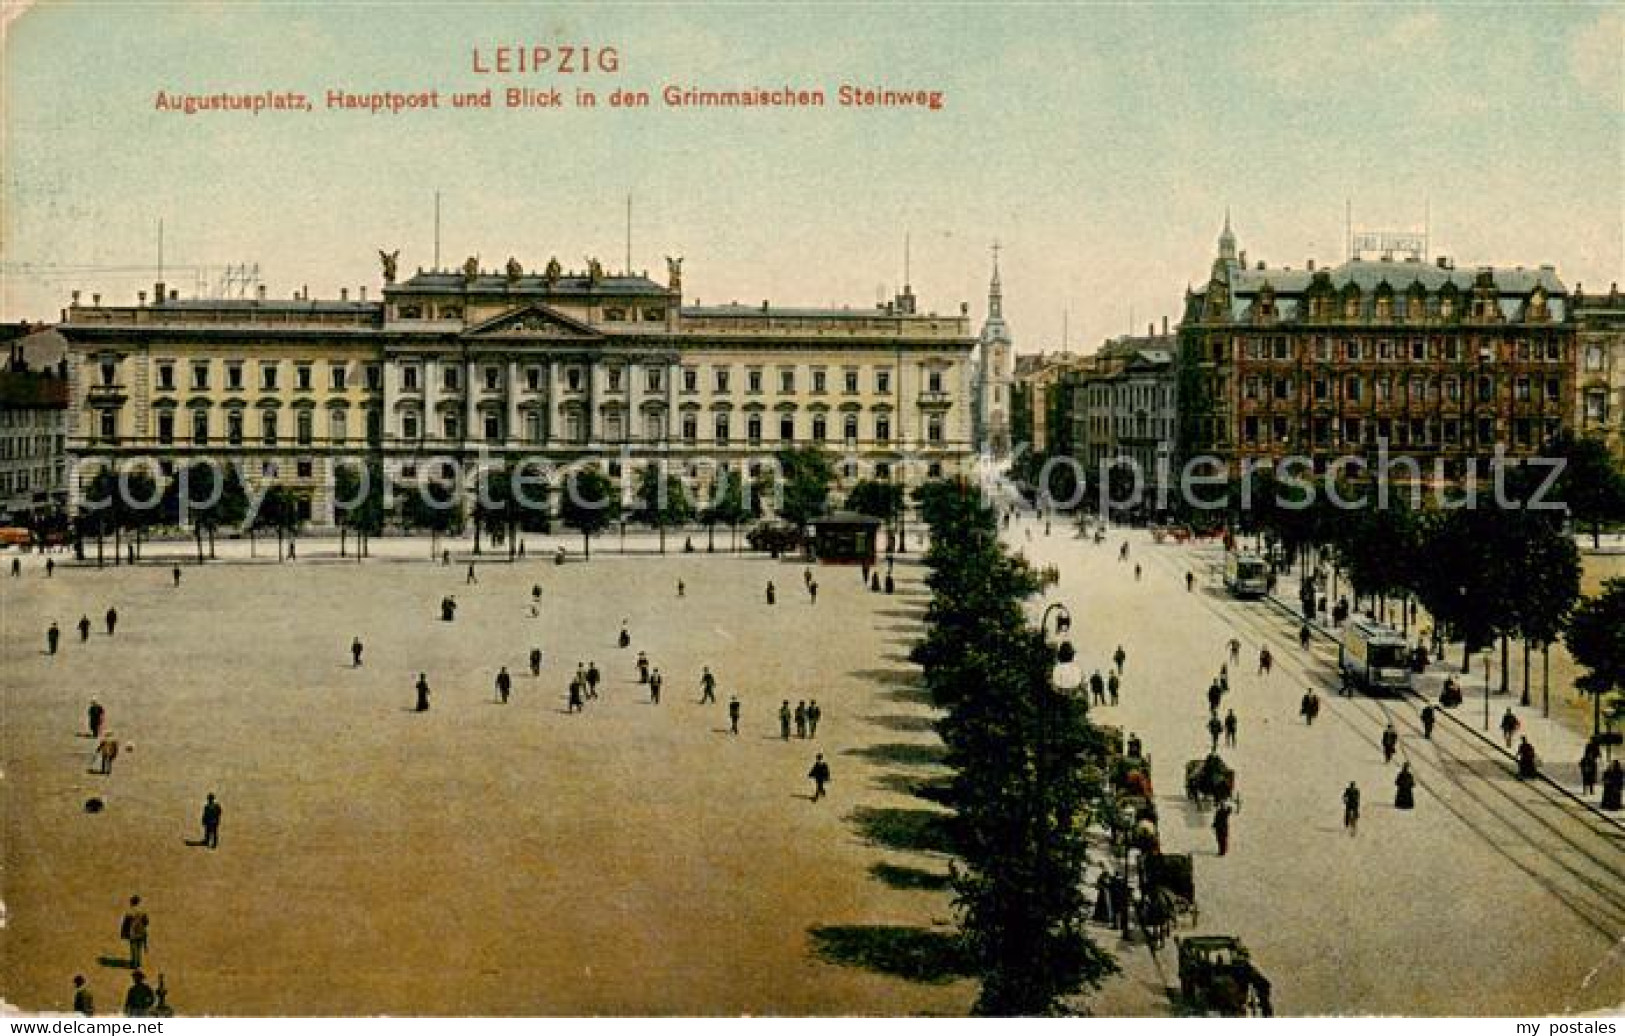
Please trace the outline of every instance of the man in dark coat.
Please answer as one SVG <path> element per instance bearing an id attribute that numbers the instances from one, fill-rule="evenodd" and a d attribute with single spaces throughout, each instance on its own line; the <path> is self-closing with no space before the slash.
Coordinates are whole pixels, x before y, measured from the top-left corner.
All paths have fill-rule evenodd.
<path id="1" fill-rule="evenodd" d="M 1536 750 L 1525 736 L 1520 741 L 1516 754 L 1518 765 L 1518 778 L 1523 779 L 1533 779 L 1538 776 L 1538 761 Z"/>
<path id="2" fill-rule="evenodd" d="M 426 679 L 426 674 L 421 673 L 415 686 L 416 692 L 416 703 L 415 712 L 425 712 L 429 710 L 430 687 Z"/>
<path id="3" fill-rule="evenodd" d="M 1212 824 L 1217 846 L 1217 855 L 1222 856 L 1227 855 L 1229 842 L 1232 808 L 1228 802 L 1222 802 L 1216 808 Z"/>
<path id="4" fill-rule="evenodd" d="M 599 696 L 596 689 L 601 680 L 601 673 L 594 661 L 589 663 L 585 676 L 587 697 L 595 699 Z"/>
<path id="5" fill-rule="evenodd" d="M 1206 726 L 1210 737 L 1210 752 L 1216 752 L 1221 734 L 1223 733 L 1223 724 L 1216 714 L 1211 714 Z"/>
<path id="6" fill-rule="evenodd" d="M 529 655 L 529 664 L 533 677 L 538 676 L 541 668 L 543 655 L 540 648 L 531 648 Z"/>
<path id="7" fill-rule="evenodd" d="M 107 633 L 110 637 L 114 634 L 118 618 L 118 614 L 115 608 L 111 607 L 106 611 L 105 620 Z"/>
<path id="8" fill-rule="evenodd" d="M 351 651 L 353 667 L 361 667 L 363 663 L 363 658 L 364 646 L 358 637 L 352 639 Z"/>
<path id="9" fill-rule="evenodd" d="M 728 708 L 730 723 L 730 734 L 735 735 L 739 734 L 739 723 L 741 715 L 741 704 L 737 696 L 733 696 L 730 700 Z"/>
<path id="10" fill-rule="evenodd" d="M 1580 761 L 1579 768 L 1582 779 L 1583 794 L 1588 795 L 1595 793 L 1598 778 L 1599 758 L 1595 744 L 1589 741 Z"/>
<path id="11" fill-rule="evenodd" d="M 1351 836 L 1357 834 L 1357 827 L 1360 814 L 1361 794 L 1355 782 L 1351 781 L 1344 791 L 1342 796 L 1344 811 L 1343 823 Z"/>
<path id="12" fill-rule="evenodd" d="M 1625 768 L 1622 768 L 1620 760 L 1614 759 L 1602 775 L 1601 809 L 1615 811 L 1622 809 L 1622 799 L 1625 799 Z"/>
<path id="13" fill-rule="evenodd" d="M 703 668 L 701 680 L 702 692 L 700 704 L 715 703 L 715 678 L 707 666 Z"/>
<path id="14" fill-rule="evenodd" d="M 132 982 L 124 1000 L 124 1012 L 127 1017 L 148 1017 L 156 1001 L 156 996 L 151 986 L 147 984 L 144 972 L 138 969 L 132 973 Z"/>
<path id="15" fill-rule="evenodd" d="M 60 637 L 60 631 L 57 623 L 52 622 L 47 631 L 48 653 L 53 655 L 57 654 Z"/>
<path id="16" fill-rule="evenodd" d="M 825 796 L 826 785 L 831 779 L 830 769 L 822 754 L 818 754 L 807 776 L 815 783 L 815 789 L 810 801 L 816 802 Z"/>
<path id="17" fill-rule="evenodd" d="M 505 667 L 501 667 L 495 679 L 495 686 L 500 702 L 504 704 L 508 703 L 511 691 L 511 677 Z"/>
<path id="18" fill-rule="evenodd" d="M 1381 736 L 1381 744 L 1385 763 L 1391 761 L 1397 749 L 1399 737 L 1391 721 L 1386 727 Z"/>
<path id="19" fill-rule="evenodd" d="M 82 643 L 88 641 L 92 626 L 88 616 L 82 616 L 77 625 Z"/>
<path id="20" fill-rule="evenodd" d="M 1421 710 L 1420 717 L 1422 724 L 1425 739 L 1431 739 L 1436 720 L 1436 712 L 1432 705 L 1428 705 Z"/>
<path id="21" fill-rule="evenodd" d="M 105 719 L 105 708 L 94 698 L 87 709 L 87 717 L 91 738 L 100 738 Z"/>
<path id="22" fill-rule="evenodd" d="M 789 702 L 784 700 L 778 713 L 782 740 L 790 740 L 793 714 Z"/>
<path id="23" fill-rule="evenodd" d="M 206 797 L 206 801 L 202 810 L 201 821 L 203 832 L 202 844 L 206 847 L 212 849 L 217 849 L 219 844 L 219 831 L 223 810 L 214 793 L 209 793 Z"/>

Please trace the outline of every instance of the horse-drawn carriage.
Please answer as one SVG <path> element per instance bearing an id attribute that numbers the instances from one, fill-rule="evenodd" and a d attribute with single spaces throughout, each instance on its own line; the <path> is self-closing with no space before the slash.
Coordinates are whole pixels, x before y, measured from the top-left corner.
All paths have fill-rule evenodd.
<path id="1" fill-rule="evenodd" d="M 1267 1018 L 1273 1015 L 1270 983 L 1252 963 L 1248 952 L 1238 939 L 1230 936 L 1197 936 L 1178 940 L 1180 994 L 1192 1012 L 1205 1015 L 1211 1013 L 1226 1017 L 1243 1017 L 1253 1013 Z"/>
<path id="2" fill-rule="evenodd" d="M 1163 526 L 1152 526 L 1151 530 L 1154 542 L 1159 544 L 1169 541 L 1179 544 L 1184 544 L 1192 538 L 1192 531 L 1188 526 L 1175 524 Z"/>
<path id="3" fill-rule="evenodd" d="M 1140 856 L 1140 895 L 1138 906 L 1140 923 L 1152 948 L 1159 947 L 1172 933 L 1173 928 L 1184 918 L 1194 925 L 1200 916 L 1195 897 L 1192 858 L 1189 854 L 1166 854 L 1159 852 L 1148 852 Z"/>
<path id="4" fill-rule="evenodd" d="M 1210 753 L 1205 759 L 1189 761 L 1186 766 L 1185 787 L 1187 798 L 1197 805 L 1216 804 L 1228 801 L 1233 796 L 1235 789 L 1235 774 L 1233 769 L 1223 762 L 1217 753 Z"/>

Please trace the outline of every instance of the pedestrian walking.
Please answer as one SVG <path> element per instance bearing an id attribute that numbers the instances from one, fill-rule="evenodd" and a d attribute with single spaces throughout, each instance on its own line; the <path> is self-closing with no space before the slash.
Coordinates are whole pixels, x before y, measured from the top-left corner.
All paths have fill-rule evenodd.
<path id="1" fill-rule="evenodd" d="M 173 586 L 176 588 L 180 587 L 182 575 L 181 569 L 178 565 L 172 566 L 172 574 Z"/>
<path id="2" fill-rule="evenodd" d="M 1123 671 L 1126 658 L 1126 654 L 1123 647 L 1119 644 L 1114 652 L 1113 659 L 1116 670 L 1120 673 Z"/>
<path id="3" fill-rule="evenodd" d="M 774 584 L 770 579 L 766 587 L 766 603 L 771 606 L 775 603 L 776 595 Z"/>
<path id="4" fill-rule="evenodd" d="M 890 595 L 894 593 L 895 589 L 895 583 L 892 575 L 889 570 L 884 579 L 884 593 Z"/>
<path id="5" fill-rule="evenodd" d="M 1524 780 L 1535 779 L 1538 775 L 1538 757 L 1532 744 L 1528 741 L 1527 737 L 1522 737 L 1516 753 L 1518 764 L 1518 778 Z"/>
<path id="6" fill-rule="evenodd" d="M 1134 569 L 1134 576 L 1136 583 L 1142 580 L 1142 568 L 1140 564 L 1136 562 Z"/>
<path id="7" fill-rule="evenodd" d="M 208 793 L 201 813 L 202 839 L 201 845 L 212 850 L 218 848 L 219 842 L 219 831 L 223 814 L 223 810 L 214 793 Z"/>
<path id="8" fill-rule="evenodd" d="M 1582 790 L 1585 795 L 1593 794 L 1597 786 L 1599 758 L 1595 742 L 1588 742 L 1587 746 L 1583 753 L 1579 764 L 1579 768 L 1582 780 Z"/>
<path id="9" fill-rule="evenodd" d="M 1344 809 L 1343 822 L 1345 828 L 1351 836 L 1356 835 L 1360 812 L 1361 793 L 1354 781 L 1350 781 L 1342 796 Z"/>
<path id="10" fill-rule="evenodd" d="M 1271 670 L 1273 663 L 1272 655 L 1267 646 L 1260 648 L 1258 667 L 1258 671 L 1259 675 L 1267 677 Z"/>
<path id="11" fill-rule="evenodd" d="M 1105 682 L 1098 668 L 1091 675 L 1089 682 L 1092 703 L 1096 705 L 1105 705 Z"/>
<path id="12" fill-rule="evenodd" d="M 102 775 L 110 775 L 115 761 L 120 751 L 120 744 L 109 731 L 98 743 L 96 751 L 99 767 L 97 772 Z"/>
<path id="13" fill-rule="evenodd" d="M 1119 560 L 1121 562 L 1127 561 L 1129 554 L 1129 543 L 1125 541 L 1120 545 Z"/>
<path id="14" fill-rule="evenodd" d="M 1305 693 L 1300 703 L 1300 715 L 1305 719 L 1306 725 L 1312 726 L 1320 710 L 1320 703 L 1318 695 L 1311 689 Z"/>
<path id="15" fill-rule="evenodd" d="M 105 709 L 96 699 L 92 699 L 87 710 L 88 727 L 92 738 L 100 738 L 105 720 Z"/>
<path id="16" fill-rule="evenodd" d="M 507 704 L 511 693 L 511 677 L 505 667 L 501 667 L 495 678 L 495 687 L 500 703 Z"/>
<path id="17" fill-rule="evenodd" d="M 707 666 L 703 668 L 701 680 L 702 695 L 699 704 L 716 703 L 714 691 L 715 687 L 715 678 Z"/>
<path id="18" fill-rule="evenodd" d="M 83 615 L 77 624 L 77 628 L 81 638 L 81 643 L 87 642 L 91 633 L 92 625 L 88 617 Z"/>
<path id="19" fill-rule="evenodd" d="M 680 598 L 684 597 L 686 588 L 685 584 L 682 580 L 678 580 L 676 590 L 677 588 L 677 596 Z"/>
<path id="20" fill-rule="evenodd" d="M 158 999 L 151 986 L 147 984 L 144 972 L 138 968 L 132 974 L 130 987 L 126 994 L 124 1004 L 124 1013 L 126 1017 L 149 1017 Z"/>
<path id="21" fill-rule="evenodd" d="M 416 704 L 414 712 L 428 712 L 430 705 L 430 688 L 424 673 L 420 674 L 415 686 L 416 694 Z"/>
<path id="22" fill-rule="evenodd" d="M 140 895 L 132 895 L 129 901 L 129 907 L 121 922 L 120 938 L 127 942 L 129 948 L 128 963 L 133 968 L 140 968 L 142 961 L 142 957 L 148 946 L 150 923 L 148 915 L 141 905 L 142 901 Z"/>
<path id="23" fill-rule="evenodd" d="M 1398 746 L 1399 736 L 1391 721 L 1385 728 L 1381 736 L 1381 745 L 1385 763 L 1390 762 L 1395 754 Z"/>
<path id="24" fill-rule="evenodd" d="M 1215 713 L 1208 718 L 1207 728 L 1210 738 L 1210 753 L 1216 753 L 1220 737 L 1224 730 L 1224 725 Z"/>
<path id="25" fill-rule="evenodd" d="M 1230 838 L 1232 807 L 1227 801 L 1217 805 L 1212 823 L 1212 828 L 1215 836 L 1218 856 L 1227 856 Z"/>
<path id="26" fill-rule="evenodd" d="M 805 701 L 799 701 L 794 711 L 794 725 L 797 739 L 805 739 L 807 735 L 807 718 Z"/>
<path id="27" fill-rule="evenodd" d="M 731 697 L 728 709 L 730 721 L 730 733 L 737 736 L 739 732 L 739 725 L 741 714 L 741 704 L 737 696 Z"/>
<path id="28" fill-rule="evenodd" d="M 1112 706 L 1119 705 L 1120 685 L 1120 675 L 1115 670 L 1108 675 L 1107 682 L 1107 688 L 1109 700 Z"/>
<path id="29" fill-rule="evenodd" d="M 55 563 L 53 558 L 48 558 L 46 562 L 46 574 L 47 578 L 51 578 L 54 574 Z"/>
<path id="30" fill-rule="evenodd" d="M 784 700 L 778 713 L 782 740 L 789 740 L 791 735 L 791 728 L 793 715 L 788 700 Z"/>
<path id="31" fill-rule="evenodd" d="M 1420 717 L 1423 729 L 1424 738 L 1431 740 L 1432 735 L 1436 720 L 1436 712 L 1432 705 L 1427 705 L 1421 710 Z"/>
<path id="32" fill-rule="evenodd" d="M 116 608 L 110 607 L 105 614 L 105 620 L 107 635 L 111 637 L 114 633 L 118 619 L 118 615 Z"/>
<path id="33" fill-rule="evenodd" d="M 809 738 L 815 738 L 817 734 L 817 727 L 821 717 L 821 709 L 815 699 L 809 702 L 807 712 L 807 726 Z"/>
<path id="34" fill-rule="evenodd" d="M 663 683 L 663 678 L 658 667 L 651 672 L 649 681 L 650 693 L 650 699 L 652 704 L 659 704 L 661 691 Z"/>
<path id="35" fill-rule="evenodd" d="M 1237 743 L 1238 720 L 1233 710 L 1228 710 L 1222 724 L 1227 747 L 1235 747 Z"/>
<path id="36" fill-rule="evenodd" d="M 1187 571 L 1185 578 L 1187 592 L 1193 592 L 1196 578 L 1192 572 Z"/>
<path id="37" fill-rule="evenodd" d="M 1616 811 L 1622 809 L 1622 799 L 1625 799 L 1625 770 L 1619 759 L 1613 759 L 1603 774 L 1601 781 L 1602 792 L 1600 806 L 1603 810 Z"/>
<path id="38" fill-rule="evenodd" d="M 1216 678 L 1211 682 L 1207 692 L 1207 700 L 1209 705 L 1210 711 L 1216 712 L 1221 702 L 1223 694 L 1223 689 L 1218 679 Z"/>
<path id="39" fill-rule="evenodd" d="M 1218 683 L 1220 688 L 1221 694 L 1228 694 L 1229 689 L 1228 672 L 1228 663 L 1223 663 L 1218 675 Z"/>
<path id="40" fill-rule="evenodd" d="M 442 551 L 441 560 L 443 567 L 449 567 L 451 562 L 451 552 L 447 549 Z"/>
<path id="41" fill-rule="evenodd" d="M 620 648 L 624 649 L 630 646 L 631 641 L 631 637 L 626 624 L 624 619 L 618 637 L 618 644 Z"/>
<path id="42" fill-rule="evenodd" d="M 588 697 L 592 699 L 598 698 L 597 687 L 601 681 L 602 675 L 595 661 L 590 661 L 585 673 L 586 692 Z"/>
<path id="43" fill-rule="evenodd" d="M 350 648 L 350 652 L 352 656 L 352 667 L 357 668 L 363 666 L 363 660 L 364 646 L 359 637 L 354 637 Z"/>
<path id="44" fill-rule="evenodd" d="M 1241 647 L 1241 642 L 1236 638 L 1232 638 L 1227 644 L 1230 662 L 1239 662 L 1239 658 Z"/>
<path id="45" fill-rule="evenodd" d="M 1521 724 L 1510 707 L 1505 710 L 1500 722 L 1500 729 L 1507 749 L 1512 749 L 1513 739 L 1518 733 Z"/>
<path id="46" fill-rule="evenodd" d="M 75 975 L 73 981 L 74 990 L 73 1003 L 73 1011 L 81 1016 L 94 1017 L 94 997 L 87 985 L 83 975 Z"/>
<path id="47" fill-rule="evenodd" d="M 649 678 L 650 664 L 645 653 L 640 651 L 635 664 L 638 672 L 638 683 L 647 685 Z"/>
<path id="48" fill-rule="evenodd" d="M 808 776 L 814 783 L 814 792 L 810 800 L 816 802 L 825 797 L 827 784 L 831 779 L 830 767 L 826 763 L 822 754 L 818 754 L 812 767 L 809 771 Z"/>
<path id="49" fill-rule="evenodd" d="M 1396 792 L 1395 809 L 1410 810 L 1414 808 L 1414 796 L 1415 778 L 1406 762 L 1402 766 L 1395 780 Z"/>
<path id="50" fill-rule="evenodd" d="M 539 677 L 543 656 L 541 649 L 533 646 L 530 650 L 528 658 L 529 668 L 533 677 Z"/>
<path id="51" fill-rule="evenodd" d="M 869 580 L 869 588 L 871 593 L 880 593 L 881 589 L 880 576 L 878 571 L 871 573 Z"/>
<path id="52" fill-rule="evenodd" d="M 21 566 L 20 559 L 15 557 L 11 560 L 10 571 L 12 578 L 19 578 L 21 574 Z"/>
<path id="53" fill-rule="evenodd" d="M 478 581 L 474 564 L 471 562 L 468 566 L 465 579 L 465 585 L 477 585 Z"/>
<path id="54" fill-rule="evenodd" d="M 538 584 L 533 584 L 531 591 L 531 596 L 533 605 L 539 605 L 542 595 L 542 587 Z"/>
<path id="55" fill-rule="evenodd" d="M 1299 636 L 1300 648 L 1306 651 L 1309 647 L 1311 636 L 1311 630 L 1307 623 L 1300 624 Z"/>
<path id="56" fill-rule="evenodd" d="M 57 654 L 60 637 L 60 631 L 58 625 L 53 621 L 47 631 L 48 654 L 54 655 Z"/>
<path id="57" fill-rule="evenodd" d="M 810 602 L 810 604 L 816 604 L 818 589 L 818 584 L 815 580 L 807 584 Z"/>
<path id="58" fill-rule="evenodd" d="M 572 713 L 580 712 L 584 710 L 583 697 L 584 679 L 578 674 L 571 681 L 568 688 L 567 706 L 566 713 Z"/>

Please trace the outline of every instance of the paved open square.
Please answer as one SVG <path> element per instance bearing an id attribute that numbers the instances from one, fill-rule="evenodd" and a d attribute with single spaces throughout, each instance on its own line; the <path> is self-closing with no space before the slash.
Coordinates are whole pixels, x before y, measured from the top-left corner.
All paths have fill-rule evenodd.
<path id="1" fill-rule="evenodd" d="M 60 567 L 48 581 L 33 557 L 24 578 L 0 582 L 4 624 L 4 999 L 25 1009 L 66 1009 L 74 973 L 86 974 L 103 1010 L 117 1007 L 130 980 L 118 927 L 129 896 L 139 893 L 152 921 L 145 971 L 164 976 L 180 1014 L 965 1014 L 976 990 L 968 981 L 911 982 L 844 961 L 907 957 L 916 941 L 951 931 L 945 860 L 917 830 L 924 803 L 905 792 L 934 769 L 937 742 L 905 656 L 923 600 L 914 567 L 898 565 L 898 595 L 868 593 L 856 569 L 817 568 L 818 602 L 810 604 L 800 564 L 706 556 L 599 557 L 588 563 L 482 563 L 471 586 L 465 568 L 414 561 L 187 566 L 176 589 L 167 564 L 100 570 Z M 108 776 L 95 775 L 85 709 L 96 698 L 123 749 Z M 823 714 L 814 739 L 780 738 L 778 708 L 816 698 Z M 568 715 L 566 689 L 579 661 L 604 671 L 599 699 Z M 224 806 L 219 849 L 198 847 L 203 796 L 213 791 Z M 665 677 L 661 703 L 652 705 L 633 664 L 641 650 Z M 821 751 L 834 771 L 828 799 L 813 803 L 807 772 Z M 498 705 L 494 681 L 502 665 L 514 676 L 511 702 Z M 704 665 L 717 675 L 717 704 L 699 705 Z M 418 673 L 431 685 L 430 712 L 413 712 Z M 46 627 L 55 620 L 63 633 L 59 654 L 46 655 Z M 451 594 L 459 605 L 454 622 L 439 621 L 438 602 Z M 740 733 L 729 734 L 728 700 L 742 702 Z M 544 651 L 540 677 L 530 676 L 530 648 Z M 351 667 L 353 637 L 364 642 L 364 665 Z M 121 616 L 112 637 L 102 619 L 109 606 Z M 74 628 L 83 614 L 94 624 L 87 643 Z M 632 646 L 615 643 L 624 618 Z"/>

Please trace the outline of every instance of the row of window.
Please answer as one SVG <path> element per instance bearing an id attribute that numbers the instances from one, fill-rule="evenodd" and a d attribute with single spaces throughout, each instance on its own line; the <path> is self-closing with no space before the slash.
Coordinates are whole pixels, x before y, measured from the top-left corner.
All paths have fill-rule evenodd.
<path id="1" fill-rule="evenodd" d="M 280 440 L 284 426 L 277 411 L 259 410 L 254 432 L 258 440 L 268 445 L 276 444 Z M 243 408 L 225 409 L 225 439 L 230 444 L 241 445 L 247 436 L 247 414 Z M 190 443 L 203 446 L 210 441 L 211 425 L 209 410 L 200 408 L 189 410 Z M 350 423 L 347 411 L 336 409 L 327 411 L 328 441 L 344 442 L 350 439 Z M 165 408 L 156 414 L 157 441 L 168 446 L 177 441 L 177 412 Z M 315 410 L 304 409 L 295 412 L 293 426 L 295 440 L 302 445 L 314 442 Z M 117 410 L 99 411 L 98 436 L 106 442 L 117 438 Z M 366 424 L 368 437 L 376 437 L 381 431 L 381 421 L 376 411 L 368 411 Z"/>
<path id="2" fill-rule="evenodd" d="M 1562 424 L 1555 418 L 1521 418 L 1499 424 L 1494 418 L 1480 418 L 1475 421 L 1450 419 L 1402 419 L 1349 417 L 1338 420 L 1324 418 L 1296 425 L 1296 435 L 1307 440 L 1299 445 L 1304 447 L 1356 445 L 1375 445 L 1382 441 L 1396 447 L 1449 446 L 1461 445 L 1464 437 L 1476 432 L 1473 441 L 1480 445 L 1496 442 L 1498 428 L 1509 427 L 1516 446 L 1534 446 L 1538 436 L 1549 438 L 1557 434 Z M 1254 445 L 1267 441 L 1291 446 L 1295 426 L 1285 416 L 1268 419 L 1250 416 L 1242 420 L 1241 436 L 1243 444 Z"/>
<path id="3" fill-rule="evenodd" d="M 1452 402 L 1461 400 L 1463 383 L 1452 375 L 1441 379 L 1414 377 L 1407 380 L 1379 376 L 1369 379 L 1375 401 L 1387 402 L 1396 398 L 1414 403 L 1437 402 L 1441 397 Z M 1295 399 L 1296 379 L 1287 375 L 1271 379 L 1253 375 L 1243 379 L 1243 398 L 1252 401 L 1267 397 L 1279 401 L 1289 401 Z M 1344 401 L 1360 402 L 1364 399 L 1366 380 L 1361 375 L 1349 374 L 1342 379 Z M 1530 376 L 1520 375 L 1511 380 L 1514 402 L 1528 402 L 1534 400 L 1535 382 Z M 1479 402 L 1494 402 L 1499 390 L 1498 378 L 1487 375 L 1476 378 L 1476 395 Z M 1319 402 L 1331 401 L 1334 381 L 1329 375 L 1317 375 L 1311 379 L 1313 398 Z M 1546 402 L 1556 403 L 1562 399 L 1562 380 L 1556 376 L 1543 379 L 1543 397 Z"/>
<path id="4" fill-rule="evenodd" d="M 572 412 L 564 416 L 563 441 L 577 443 L 589 440 L 583 414 Z M 627 435 L 623 414 L 605 414 L 599 436 L 603 441 L 622 441 Z M 400 434 L 406 441 L 420 440 L 426 429 L 419 414 L 408 411 L 400 416 Z M 662 442 L 667 436 L 665 415 L 644 415 L 644 441 Z M 713 414 L 712 440 L 721 444 L 734 440 L 731 414 Z M 482 432 L 487 441 L 501 441 L 505 438 L 502 417 L 496 413 L 482 416 Z M 891 415 L 877 414 L 872 417 L 872 442 L 886 443 L 892 439 Z M 545 431 L 542 415 L 532 412 L 525 415 L 525 440 L 532 442 L 544 442 Z M 680 417 L 679 436 L 684 442 L 693 443 L 699 440 L 699 417 L 692 413 L 685 413 Z M 460 414 L 441 414 L 441 434 L 447 441 L 461 438 L 463 425 Z M 746 417 L 744 424 L 745 441 L 753 444 L 763 441 L 763 415 L 751 414 Z M 925 419 L 925 437 L 929 443 L 945 442 L 944 422 L 940 416 L 932 415 Z M 830 439 L 827 415 L 813 414 L 810 424 L 810 439 L 816 443 Z M 845 414 L 842 419 L 841 430 L 844 441 L 856 442 L 861 434 L 858 414 Z M 779 441 L 797 442 L 795 415 L 785 414 L 778 419 Z"/>
<path id="5" fill-rule="evenodd" d="M 1422 362 L 1442 357 L 1447 362 L 1462 360 L 1462 342 L 1458 339 L 1431 340 L 1419 338 L 1407 340 L 1380 339 L 1375 342 L 1356 339 L 1345 340 L 1339 345 L 1329 338 L 1319 337 L 1313 340 L 1313 356 L 1319 362 L 1331 362 L 1335 353 L 1338 359 L 1353 361 L 1409 361 Z M 1245 341 L 1244 354 L 1248 360 L 1288 360 L 1294 358 L 1293 341 L 1287 336 L 1275 336 L 1270 338 L 1250 338 Z M 1519 362 L 1561 362 L 1564 356 L 1560 341 L 1533 342 L 1524 339 L 1514 342 L 1509 354 Z M 1480 358 L 1493 361 L 1497 354 L 1493 344 L 1480 345 Z"/>
<path id="6" fill-rule="evenodd" d="M 0 408 L 0 428 L 21 428 L 52 427 L 59 419 L 62 411 L 42 408 L 26 408 L 8 409 Z"/>
<path id="7" fill-rule="evenodd" d="M 280 389 L 281 361 L 256 361 L 259 375 L 258 386 L 261 390 L 274 391 Z M 223 360 L 224 386 L 227 390 L 242 390 L 246 388 L 244 372 L 247 361 Z M 213 360 L 190 360 L 190 389 L 205 390 L 210 388 Z M 328 362 L 329 388 L 334 391 L 346 391 L 351 385 L 350 365 L 340 362 Z M 178 387 L 176 362 L 160 361 L 156 365 L 157 391 L 176 391 Z M 313 391 L 315 382 L 314 362 L 295 362 L 293 387 L 302 391 Z M 118 361 L 104 357 L 100 362 L 101 385 L 108 386 L 118 385 Z M 374 392 L 382 389 L 381 367 L 376 364 L 367 364 L 362 367 L 365 387 Z"/>
<path id="8" fill-rule="evenodd" d="M 62 451 L 65 437 L 61 435 L 35 435 L 33 436 L 0 438 L 0 459 L 6 460 L 42 456 L 49 456 Z"/>
<path id="9" fill-rule="evenodd" d="M 604 369 L 605 391 L 617 393 L 626 390 L 625 368 L 607 365 Z M 727 366 L 711 367 L 711 384 L 716 393 L 729 393 L 732 388 L 732 369 Z M 422 386 L 421 370 L 415 363 L 401 366 L 402 391 L 420 391 Z M 584 390 L 587 374 L 582 366 L 569 366 L 563 371 L 567 391 L 578 392 Z M 665 389 L 664 368 L 650 367 L 644 370 L 644 391 L 658 394 Z M 441 388 L 446 391 L 460 391 L 462 380 L 460 366 L 441 366 Z M 797 369 L 781 368 L 776 371 L 779 393 L 789 394 L 797 391 Z M 816 395 L 829 392 L 829 370 L 814 367 L 810 371 L 810 391 Z M 755 394 L 763 391 L 765 372 L 762 368 L 750 367 L 745 370 L 745 391 Z M 681 390 L 686 393 L 699 392 L 700 368 L 687 366 L 681 369 Z M 843 391 L 847 394 L 860 393 L 861 374 L 859 368 L 846 368 L 841 371 Z M 486 366 L 481 369 L 486 391 L 500 391 L 503 381 L 502 367 Z M 891 391 L 891 369 L 882 367 L 872 372 L 875 393 L 886 394 Z M 524 372 L 527 390 L 538 391 L 543 387 L 543 369 L 537 366 L 527 366 Z M 944 392 L 943 370 L 931 369 L 926 372 L 926 391 L 936 393 Z"/>
<path id="10" fill-rule="evenodd" d="M 29 492 L 34 487 L 42 488 L 63 483 L 64 466 L 59 462 L 53 466 L 19 469 L 12 471 L 0 471 L 0 495 Z"/>

